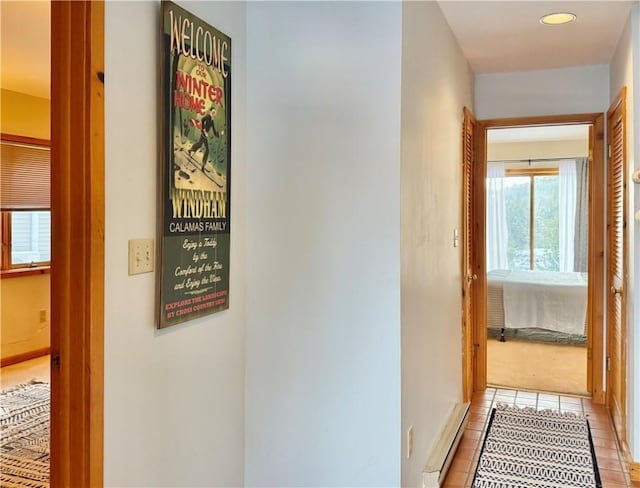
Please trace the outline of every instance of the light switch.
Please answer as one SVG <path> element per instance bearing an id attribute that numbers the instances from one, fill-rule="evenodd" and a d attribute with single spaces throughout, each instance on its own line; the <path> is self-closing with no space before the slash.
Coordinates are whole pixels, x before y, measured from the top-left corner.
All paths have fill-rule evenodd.
<path id="1" fill-rule="evenodd" d="M 131 239 L 129 242 L 129 268 L 128 266 L 129 275 L 151 272 L 154 270 L 154 239 Z"/>

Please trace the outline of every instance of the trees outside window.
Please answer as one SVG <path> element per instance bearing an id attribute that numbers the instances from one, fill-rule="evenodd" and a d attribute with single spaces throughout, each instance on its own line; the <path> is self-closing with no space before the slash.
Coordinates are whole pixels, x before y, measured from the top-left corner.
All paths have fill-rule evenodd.
<path id="1" fill-rule="evenodd" d="M 559 271 L 559 216 L 558 175 L 552 171 L 539 174 L 507 174 L 505 185 L 505 200 L 508 235 L 508 247 L 507 254 L 510 269 Z"/>

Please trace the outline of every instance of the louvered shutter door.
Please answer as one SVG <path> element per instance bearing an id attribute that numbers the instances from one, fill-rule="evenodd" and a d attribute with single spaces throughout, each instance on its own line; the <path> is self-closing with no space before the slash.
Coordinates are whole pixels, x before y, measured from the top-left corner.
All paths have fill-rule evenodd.
<path id="1" fill-rule="evenodd" d="M 462 250 L 463 254 L 462 261 L 463 318 L 464 337 L 463 352 L 463 388 L 466 399 L 470 399 L 473 389 L 473 331 L 474 289 L 473 236 L 473 214 L 474 152 L 476 125 L 476 121 L 469 110 L 465 108 L 464 113 L 462 136 L 462 174 L 463 178 L 462 199 Z"/>
<path id="2" fill-rule="evenodd" d="M 610 149 L 608 164 L 608 281 L 609 294 L 608 307 L 608 353 L 610 364 L 607 387 L 616 430 L 621 441 L 626 438 L 626 306 L 626 251 L 625 247 L 626 231 L 626 159 L 625 97 L 609 114 L 608 121 L 609 128 L 608 133 Z"/>

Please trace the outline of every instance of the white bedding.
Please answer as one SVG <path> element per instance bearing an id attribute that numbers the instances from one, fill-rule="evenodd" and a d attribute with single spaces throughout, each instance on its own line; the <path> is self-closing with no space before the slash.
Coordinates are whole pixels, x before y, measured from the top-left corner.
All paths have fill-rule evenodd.
<path id="1" fill-rule="evenodd" d="M 500 280 L 503 286 L 504 316 L 505 328 L 528 328 L 535 327 L 573 334 L 584 334 L 585 326 L 587 299 L 587 279 L 583 273 L 574 273 L 514 270 L 510 271 L 497 270 L 490 272 L 489 279 Z"/>

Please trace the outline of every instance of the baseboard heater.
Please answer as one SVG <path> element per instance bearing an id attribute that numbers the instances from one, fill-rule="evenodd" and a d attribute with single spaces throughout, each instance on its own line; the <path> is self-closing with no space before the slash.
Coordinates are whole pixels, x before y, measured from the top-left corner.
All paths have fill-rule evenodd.
<path id="1" fill-rule="evenodd" d="M 456 405 L 445 426 L 437 443 L 432 451 L 422 474 L 422 488 L 440 488 L 443 484 L 444 480 L 464 431 L 468 418 L 470 403 L 469 402 Z"/>

